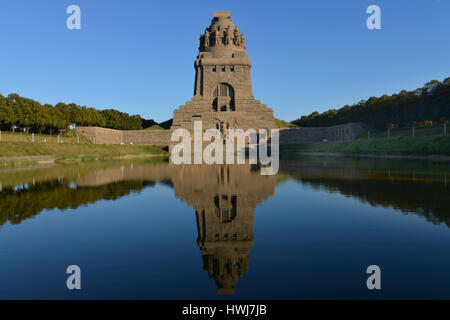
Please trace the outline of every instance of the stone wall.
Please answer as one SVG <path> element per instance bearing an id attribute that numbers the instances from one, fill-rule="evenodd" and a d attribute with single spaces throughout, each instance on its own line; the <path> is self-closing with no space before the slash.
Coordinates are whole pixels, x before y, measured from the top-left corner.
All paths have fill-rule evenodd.
<path id="1" fill-rule="evenodd" d="M 325 138 L 329 141 L 339 141 L 354 140 L 367 129 L 367 125 L 359 122 L 351 123 L 327 127 L 324 127 L 325 133 Z"/>
<path id="2" fill-rule="evenodd" d="M 122 144 L 122 130 L 117 130 L 99 127 L 77 127 L 75 130 L 79 133 L 87 137 L 92 143 L 99 144 Z"/>
<path id="3" fill-rule="evenodd" d="M 171 130 L 118 130 L 96 127 L 77 127 L 76 131 L 85 136 L 92 142 L 98 144 L 157 145 L 170 145 Z M 362 123 L 348 123 L 348 124 L 326 127 L 312 127 L 290 128 L 284 128 L 280 129 L 280 144 L 299 143 L 304 142 L 321 141 L 325 139 L 328 141 L 339 141 L 352 140 L 366 130 L 366 125 Z"/>
<path id="4" fill-rule="evenodd" d="M 170 130 L 122 130 L 123 139 L 123 143 L 127 144 L 142 145 L 169 145 L 170 142 L 171 132 Z"/>
<path id="5" fill-rule="evenodd" d="M 339 141 L 354 140 L 359 135 L 365 131 L 367 127 L 364 123 L 349 123 L 345 124 L 327 127 L 312 127 L 290 128 L 284 128 L 280 129 L 280 144 L 298 143 L 316 141 L 322 141 L 325 139 L 328 141 Z"/>
<path id="6" fill-rule="evenodd" d="M 170 130 L 119 130 L 97 127 L 77 127 L 76 131 L 85 136 L 92 142 L 98 144 L 105 144 L 150 145 L 168 145 L 170 141 Z"/>

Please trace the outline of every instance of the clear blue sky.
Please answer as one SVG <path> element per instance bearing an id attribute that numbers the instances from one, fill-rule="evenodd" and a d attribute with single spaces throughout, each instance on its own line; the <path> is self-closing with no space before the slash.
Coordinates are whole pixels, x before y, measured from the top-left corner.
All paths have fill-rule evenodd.
<path id="1" fill-rule="evenodd" d="M 249 57 L 253 62 L 252 77 L 255 97 L 274 109 L 276 117 L 287 120 L 293 120 L 302 115 L 350 104 L 369 97 L 398 92 L 402 89 L 412 90 L 433 79 L 442 80 L 450 75 L 450 0 L 354 0 L 262 1 L 238 0 L 217 1 L 71 0 L 0 0 L 0 94 L 17 93 L 43 103 L 72 102 L 101 109 L 113 107 L 122 111 L 161 121 L 171 118 L 173 110 L 192 97 L 194 81 L 193 63 L 197 55 L 199 36 L 210 23 L 214 11 L 230 11 L 234 22 L 246 36 Z M 66 26 L 66 7 L 72 4 L 80 5 L 82 13 L 82 30 L 68 30 Z M 366 8 L 371 4 L 380 5 L 382 30 L 367 30 L 366 25 Z"/>

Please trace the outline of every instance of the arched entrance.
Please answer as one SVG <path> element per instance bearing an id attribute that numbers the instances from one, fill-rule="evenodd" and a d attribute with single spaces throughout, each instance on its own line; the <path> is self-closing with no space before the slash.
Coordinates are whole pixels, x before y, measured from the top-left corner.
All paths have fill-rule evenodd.
<path id="1" fill-rule="evenodd" d="M 235 111 L 234 96 L 234 91 L 233 87 L 226 83 L 221 83 L 214 88 L 213 95 L 213 100 L 212 107 L 213 111 L 218 111 L 222 112 L 229 111 Z"/>

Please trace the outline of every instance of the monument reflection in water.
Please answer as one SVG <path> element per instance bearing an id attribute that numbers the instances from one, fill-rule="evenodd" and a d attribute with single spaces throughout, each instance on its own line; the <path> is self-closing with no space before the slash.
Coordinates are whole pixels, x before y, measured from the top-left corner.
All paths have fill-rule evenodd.
<path id="1" fill-rule="evenodd" d="M 198 233 L 198 244 L 202 252 L 203 267 L 216 282 L 219 294 L 232 294 L 238 281 L 248 270 L 250 254 L 250 250 L 253 244 L 253 231 L 254 213 L 256 206 L 274 193 L 276 177 L 260 175 L 260 169 L 255 166 L 247 165 L 199 165 L 197 166 L 183 166 L 173 171 L 177 173 L 173 180 L 176 196 L 194 208 L 196 213 Z"/>
<path id="2" fill-rule="evenodd" d="M 173 185 L 175 196 L 194 208 L 196 216 L 198 235 L 197 243 L 202 253 L 203 268 L 216 283 L 218 290 L 218 294 L 234 294 L 234 289 L 239 280 L 249 268 L 250 250 L 254 242 L 253 233 L 254 213 L 256 206 L 273 195 L 276 182 L 276 176 L 264 176 L 260 174 L 260 168 L 255 165 L 190 165 L 157 164 L 150 166 L 140 166 L 112 169 L 108 169 L 107 172 L 95 171 L 78 181 L 78 187 L 109 183 L 119 180 L 142 179 L 152 181 L 170 181 Z"/>
<path id="3" fill-rule="evenodd" d="M 450 201 L 447 179 L 448 165 L 439 163 L 383 160 L 341 159 L 286 159 L 281 161 L 279 174 L 275 176 L 262 176 L 259 167 L 250 165 L 178 165 L 137 161 L 118 163 L 97 163 L 74 166 L 59 166 L 42 169 L 4 169 L 0 171 L 0 250 L 4 257 L 0 261 L 0 268 L 5 271 L 0 277 L 0 297 L 25 297 L 72 298 L 74 293 L 64 290 L 64 270 L 74 257 L 85 269 L 86 284 L 82 293 L 84 298 L 127 297 L 132 298 L 215 297 L 219 294 L 234 294 L 239 298 L 337 298 L 372 298 L 371 293 L 365 287 L 365 267 L 375 260 L 390 271 L 383 274 L 383 283 L 397 283 L 382 291 L 386 297 L 401 298 L 448 297 L 449 275 L 445 272 L 450 266 L 446 243 L 450 240 Z M 201 270 L 196 255 L 194 212 L 196 221 L 197 243 L 203 262 L 203 269 L 215 282 L 217 293 L 211 288 L 212 284 Z M 109 286 L 105 270 L 120 281 Z M 24 272 L 23 261 L 34 267 Z M 416 280 L 414 290 L 409 286 L 411 277 Z M 255 207 L 259 224 L 254 229 Z M 332 288 L 345 288 L 337 295 Z M 341 272 L 328 268 L 335 264 Z"/>

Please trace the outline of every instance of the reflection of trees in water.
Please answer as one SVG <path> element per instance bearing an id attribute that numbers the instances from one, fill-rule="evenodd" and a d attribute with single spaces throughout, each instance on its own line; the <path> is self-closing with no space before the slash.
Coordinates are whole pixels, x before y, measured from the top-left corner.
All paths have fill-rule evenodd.
<path id="1" fill-rule="evenodd" d="M 420 183 L 412 184 L 411 182 L 399 181 L 388 182 L 388 181 L 365 180 L 353 181 L 321 181 L 323 182 L 302 180 L 303 182 L 314 183 L 318 183 L 327 190 L 351 196 L 363 202 L 366 202 L 373 206 L 392 207 L 406 213 L 414 213 L 425 218 L 429 221 L 435 223 L 444 223 L 450 227 L 450 197 L 449 190 L 441 185 L 430 183 Z"/>
<path id="2" fill-rule="evenodd" d="M 321 188 L 333 193 L 338 193 L 355 198 L 362 202 L 375 206 L 392 207 L 406 213 L 413 213 L 424 217 L 429 221 L 435 223 L 444 223 L 450 227 L 450 194 L 449 189 L 444 181 L 434 182 L 421 181 L 418 176 L 416 181 L 403 175 L 395 176 L 389 171 L 372 171 L 362 170 L 349 167 L 332 167 L 324 168 L 307 166 L 303 167 L 293 162 L 282 162 L 281 171 L 300 181 L 317 189 Z"/>
<path id="3" fill-rule="evenodd" d="M 293 161 L 281 161 L 280 176 L 262 176 L 256 166 L 244 165 L 185 165 L 157 164 L 117 166 L 105 168 L 95 168 L 85 172 L 76 179 L 73 174 L 69 180 L 63 179 L 59 181 L 54 179 L 32 185 L 24 183 L 24 188 L 4 188 L 0 193 L 0 226 L 8 221 L 14 225 L 47 209 L 72 209 L 104 199 L 114 200 L 134 192 L 140 192 L 144 188 L 158 182 L 173 188 L 175 197 L 186 203 L 195 210 L 198 234 L 197 243 L 202 253 L 203 268 L 215 282 L 220 294 L 232 294 L 238 282 L 249 269 L 250 250 L 253 244 L 253 232 L 254 212 L 257 205 L 263 202 L 274 194 L 275 185 L 285 176 L 289 176 L 315 188 L 350 196 L 374 206 L 391 207 L 423 216 L 433 223 L 444 222 L 450 227 L 450 200 L 448 189 L 444 182 L 428 182 L 417 177 L 414 181 L 405 178 L 405 172 L 395 175 L 393 170 L 392 175 L 381 168 L 372 171 L 361 168 L 357 168 L 355 164 Z M 76 181 L 72 186 L 68 181 Z"/>
<path id="4" fill-rule="evenodd" d="M 104 199 L 116 199 L 133 191 L 139 192 L 153 181 L 158 181 L 174 188 L 176 196 L 196 209 L 210 207 L 213 215 L 221 221 L 234 221 L 238 207 L 242 208 L 242 200 L 253 202 L 252 207 L 264 200 L 273 192 L 274 183 L 273 179 L 259 175 L 259 170 L 246 166 L 174 166 L 166 164 L 152 164 L 123 167 L 95 168 L 89 173 L 85 173 L 77 182 L 78 188 L 71 188 L 66 179 L 60 182 L 56 179 L 37 183 L 33 186 L 29 183 L 24 189 L 4 188 L 0 192 L 0 226 L 8 221 L 15 224 L 36 215 L 43 210 L 56 208 L 61 209 L 74 208 Z M 331 192 L 338 192 L 374 206 L 392 207 L 408 213 L 415 213 L 434 223 L 443 222 L 450 227 L 450 200 L 448 187 L 444 183 L 420 181 L 419 176 L 416 182 L 400 180 L 398 176 L 387 177 L 387 173 L 380 168 L 372 172 L 343 163 L 334 165 L 330 162 L 324 168 L 324 161 L 281 161 L 281 172 L 314 187 L 320 187 Z M 234 233 L 229 233 L 231 239 Z"/>
<path id="5" fill-rule="evenodd" d="M 281 163 L 281 176 L 261 176 L 259 168 L 249 165 L 180 165 L 162 164 L 115 166 L 106 168 L 95 168 L 68 180 L 53 179 L 30 186 L 24 182 L 25 188 L 4 188 L 0 193 L 0 226 L 8 221 L 14 225 L 47 209 L 72 209 L 101 200 L 114 200 L 134 192 L 139 192 L 157 182 L 173 188 L 175 197 L 186 203 L 195 210 L 198 234 L 197 243 L 202 253 L 203 268 L 216 283 L 219 294 L 233 294 L 239 281 L 249 269 L 250 251 L 254 241 L 253 234 L 254 213 L 256 206 L 273 196 L 276 184 L 289 176 L 315 188 L 350 196 L 374 206 L 394 207 L 406 212 L 413 212 L 422 216 L 433 222 L 444 222 L 450 227 L 450 199 L 446 185 L 421 181 L 402 180 L 398 177 L 388 176 L 380 169 L 371 172 L 351 165 L 316 162 L 285 161 Z M 76 185 L 68 182 L 75 181 Z"/>
<path id="6" fill-rule="evenodd" d="M 57 208 L 61 210 L 68 209 L 75 209 L 80 206 L 96 202 L 103 199 L 108 200 L 114 200 L 132 192 L 138 192 L 147 186 L 153 185 L 155 183 L 142 181 L 120 181 L 109 184 L 92 187 L 83 187 L 73 188 L 67 182 L 62 183 L 56 180 L 52 181 L 44 182 L 29 187 L 17 190 L 13 188 L 5 189 L 0 192 L 0 226 L 8 221 L 13 224 L 18 224 L 25 220 L 38 214 L 43 210 Z"/>

